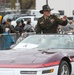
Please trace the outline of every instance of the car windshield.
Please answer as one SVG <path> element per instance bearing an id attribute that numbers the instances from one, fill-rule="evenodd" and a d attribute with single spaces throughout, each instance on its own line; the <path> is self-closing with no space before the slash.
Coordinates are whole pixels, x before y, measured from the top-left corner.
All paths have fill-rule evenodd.
<path id="1" fill-rule="evenodd" d="M 9 14 L 5 15 L 3 19 L 12 19 L 14 15 L 15 14 Z"/>
<path id="2" fill-rule="evenodd" d="M 46 49 L 51 49 L 49 48 L 56 49 L 73 49 L 74 47 L 74 36 L 72 35 L 30 35 L 30 36 L 26 38 L 18 44 L 20 45 L 22 44 L 26 45 L 24 44 L 29 44 L 29 46 L 27 47 L 33 46 L 33 48 L 37 48 Z M 18 46 L 18 45 L 17 44 L 17 46 Z"/>

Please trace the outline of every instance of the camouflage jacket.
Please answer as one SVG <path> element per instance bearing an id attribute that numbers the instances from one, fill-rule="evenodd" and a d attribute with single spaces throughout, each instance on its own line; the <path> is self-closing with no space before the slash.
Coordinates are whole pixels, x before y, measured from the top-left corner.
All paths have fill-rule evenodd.
<path id="1" fill-rule="evenodd" d="M 67 25 L 67 20 L 65 21 L 61 21 L 63 20 L 54 15 L 52 15 L 45 20 L 43 16 L 38 19 L 38 22 L 35 28 L 35 30 L 37 34 L 41 34 L 41 32 L 44 34 L 52 34 L 53 32 L 53 34 L 57 33 L 58 24 L 59 25 L 63 25 L 63 26 Z"/>
<path id="2" fill-rule="evenodd" d="M 3 26 L 3 30 L 5 33 L 5 29 L 8 28 L 10 29 L 11 33 L 17 33 L 17 32 L 12 25 L 7 25 L 7 24 Z"/>

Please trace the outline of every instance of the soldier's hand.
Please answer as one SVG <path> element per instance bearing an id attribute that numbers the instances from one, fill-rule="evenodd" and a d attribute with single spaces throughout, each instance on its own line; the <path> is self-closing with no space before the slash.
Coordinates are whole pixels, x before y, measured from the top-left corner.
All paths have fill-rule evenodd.
<path id="1" fill-rule="evenodd" d="M 67 16 L 63 16 L 62 20 L 65 21 L 67 20 Z"/>

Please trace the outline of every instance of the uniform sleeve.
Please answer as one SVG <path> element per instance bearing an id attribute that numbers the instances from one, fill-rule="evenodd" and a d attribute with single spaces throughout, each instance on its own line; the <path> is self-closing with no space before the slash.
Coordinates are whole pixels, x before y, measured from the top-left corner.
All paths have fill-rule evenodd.
<path id="1" fill-rule="evenodd" d="M 65 21 L 64 21 L 61 19 L 57 17 L 57 22 L 59 25 L 66 26 L 68 22 L 67 20 Z"/>
<path id="2" fill-rule="evenodd" d="M 41 30 L 39 20 L 38 21 L 38 22 L 35 28 L 36 34 L 41 34 Z"/>
<path id="3" fill-rule="evenodd" d="M 6 25 L 4 25 L 3 28 L 3 32 L 5 32 Z"/>
<path id="4" fill-rule="evenodd" d="M 11 25 L 10 27 L 11 31 L 15 33 L 17 33 L 17 32 Z"/>

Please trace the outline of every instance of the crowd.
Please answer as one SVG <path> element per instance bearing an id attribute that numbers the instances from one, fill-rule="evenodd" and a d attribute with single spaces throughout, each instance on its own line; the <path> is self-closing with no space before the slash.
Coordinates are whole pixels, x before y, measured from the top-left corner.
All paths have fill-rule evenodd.
<path id="1" fill-rule="evenodd" d="M 25 32 L 34 32 L 34 29 L 32 25 L 31 26 L 31 21 L 29 19 L 25 25 L 23 20 L 17 22 L 17 24 L 15 28 L 12 24 L 11 26 L 11 22 L 12 20 L 11 19 L 7 19 L 7 20 L 3 25 L 1 22 L 0 27 L 0 49 L 4 50 L 7 49 L 5 50 L 10 49 L 10 46 L 15 43 L 15 42 L 14 38 L 9 34 L 11 33 L 20 34 L 20 35 Z"/>
<path id="2" fill-rule="evenodd" d="M 67 25 L 66 26 L 62 26 L 60 25 L 59 24 L 58 29 L 59 34 L 60 32 L 64 34 L 73 34 L 74 32 L 74 22 L 73 21 L 69 21 Z"/>
<path id="3" fill-rule="evenodd" d="M 64 33 L 65 34 L 70 33 L 74 33 L 74 24 L 71 20 L 70 23 L 67 18 L 67 16 L 62 17 L 64 18 L 59 18 L 59 17 L 55 15 L 51 15 L 51 11 L 54 9 L 51 9 L 48 5 L 44 5 L 42 8 L 42 10 L 40 10 L 40 13 L 44 15 L 43 16 L 39 18 L 37 24 L 35 28 L 33 28 L 33 26 L 31 24 L 31 20 L 27 20 L 27 22 L 25 25 L 23 20 L 17 22 L 17 24 L 15 28 L 12 24 L 11 26 L 11 19 L 7 19 L 7 20 L 4 24 L 0 24 L 0 34 L 5 34 L 14 33 L 18 33 L 22 34 L 24 32 L 36 32 L 36 34 L 49 34 Z M 14 42 L 13 39 L 12 42 Z"/>
<path id="4" fill-rule="evenodd" d="M 11 19 L 7 19 L 6 23 L 0 25 L 0 33 L 1 35 L 4 31 L 5 33 L 5 29 L 8 28 L 10 29 L 10 33 L 20 33 L 20 34 L 24 32 L 33 32 L 34 30 L 33 26 L 31 25 L 31 21 L 29 20 L 27 21 L 27 25 L 26 23 L 25 25 L 23 20 L 17 22 L 17 24 L 15 28 L 12 24 L 11 26 L 11 22 L 12 20 Z"/>
<path id="5" fill-rule="evenodd" d="M 40 33 L 47 34 L 52 34 L 59 33 L 57 32 L 61 30 L 66 33 L 66 31 L 69 31 L 74 32 L 72 31 L 74 28 L 74 24 L 71 20 L 70 23 L 67 18 L 67 16 L 65 16 L 62 18 L 60 18 L 55 15 L 51 15 L 51 11 L 54 9 L 51 9 L 48 5 L 44 5 L 42 8 L 42 10 L 40 10 L 40 13 L 44 15 L 43 16 L 39 18 L 37 24 L 35 28 L 33 28 L 33 26 L 31 24 L 31 20 L 28 19 L 26 25 L 23 20 L 19 21 L 17 21 L 17 25 L 15 27 L 12 25 L 11 24 L 12 19 L 11 21 L 11 19 L 7 19 L 7 20 L 4 24 L 0 24 L 0 34 L 4 33 L 6 28 L 9 28 L 10 29 L 10 33 L 20 33 L 20 34 L 24 32 L 36 32 L 38 34 L 42 34 Z"/>

